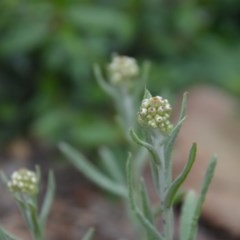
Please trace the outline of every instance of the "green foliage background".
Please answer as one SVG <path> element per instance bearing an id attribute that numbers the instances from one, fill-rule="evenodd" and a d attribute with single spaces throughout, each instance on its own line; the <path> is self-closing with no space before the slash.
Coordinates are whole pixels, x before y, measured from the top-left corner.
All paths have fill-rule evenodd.
<path id="1" fill-rule="evenodd" d="M 92 64 L 98 62 L 103 68 L 113 52 L 134 56 L 141 62 L 146 59 L 151 60 L 152 64 L 149 87 L 153 93 L 163 89 L 167 89 L 173 92 L 177 92 L 193 84 L 205 82 L 223 87 L 235 94 L 240 94 L 240 18 L 240 1 L 236 0 L 123 0 L 119 1 L 105 0 L 33 0 L 0 0 L 0 142 L 5 143 L 17 136 L 22 135 L 38 137 L 50 143 L 55 143 L 61 140 L 71 141 L 86 147 L 93 147 L 103 142 L 108 144 L 121 139 L 118 129 L 114 129 L 112 104 L 95 82 L 92 72 Z"/>

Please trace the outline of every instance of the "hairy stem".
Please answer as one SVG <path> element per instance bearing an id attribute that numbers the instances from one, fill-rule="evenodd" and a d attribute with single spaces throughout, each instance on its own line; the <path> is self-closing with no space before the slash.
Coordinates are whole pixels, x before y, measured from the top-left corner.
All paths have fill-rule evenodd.
<path id="1" fill-rule="evenodd" d="M 173 230 L 174 226 L 173 215 L 173 210 L 171 206 L 169 207 L 165 204 L 166 202 L 167 191 L 170 187 L 172 179 L 172 173 L 171 164 L 167 161 L 169 161 L 169 159 L 165 159 L 165 155 L 164 152 L 165 148 L 164 139 L 162 135 L 158 134 L 157 133 L 153 140 L 154 146 L 156 150 L 158 157 L 158 158 L 161 163 L 161 167 L 158 168 L 159 176 L 159 189 L 161 201 L 162 209 L 163 234 L 164 238 L 167 240 L 172 240 L 173 238 Z"/>

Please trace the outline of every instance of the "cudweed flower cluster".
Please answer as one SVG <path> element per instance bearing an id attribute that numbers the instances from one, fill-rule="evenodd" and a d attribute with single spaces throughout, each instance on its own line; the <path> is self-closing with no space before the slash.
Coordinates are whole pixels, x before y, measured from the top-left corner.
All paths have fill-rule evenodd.
<path id="1" fill-rule="evenodd" d="M 21 169 L 17 171 L 16 171 L 12 174 L 11 178 L 8 183 L 8 187 L 11 192 L 18 193 L 24 193 L 28 195 L 36 195 L 38 191 L 38 182 L 37 177 L 35 172 L 25 169 Z"/>
<path id="2" fill-rule="evenodd" d="M 130 80 L 132 80 L 136 78 L 139 74 L 139 68 L 135 59 L 127 56 L 121 56 L 115 55 L 112 60 L 108 67 L 109 75 L 110 79 L 109 79 L 112 84 L 115 85 L 121 84 Z"/>
<path id="3" fill-rule="evenodd" d="M 155 96 L 155 97 L 148 98 L 143 100 L 138 113 L 138 122 L 142 125 L 150 127 L 155 129 L 159 129 L 162 133 L 167 134 L 172 130 L 173 126 L 170 122 L 169 120 L 172 109 L 167 99 L 165 99 L 159 96 Z"/>
<path id="4" fill-rule="evenodd" d="M 53 200 L 55 189 L 55 182 L 54 177 L 52 171 L 49 171 L 49 173 L 45 195 L 43 195 L 41 207 L 38 203 L 38 199 L 40 180 L 41 172 L 38 166 L 34 172 L 25 168 L 22 168 L 12 173 L 11 177 L 9 178 L 0 170 L 0 177 L 4 184 L 8 189 L 16 203 L 19 209 L 28 229 L 32 236 L 32 240 L 45 240 L 45 228 L 51 205 Z M 0 240 L 4 239 L 19 240 L 18 238 L 7 231 L 0 226 Z"/>

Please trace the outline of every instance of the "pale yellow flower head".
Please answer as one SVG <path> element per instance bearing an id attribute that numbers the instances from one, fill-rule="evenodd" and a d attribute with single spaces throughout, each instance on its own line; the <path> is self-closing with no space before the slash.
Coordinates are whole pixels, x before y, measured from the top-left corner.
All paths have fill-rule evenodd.
<path id="1" fill-rule="evenodd" d="M 135 59 L 127 56 L 122 56 L 114 55 L 112 61 L 108 66 L 109 74 L 109 78 L 110 82 L 114 85 L 123 84 L 127 82 L 136 78 L 139 74 L 139 68 Z"/>
<path id="2" fill-rule="evenodd" d="M 143 100 L 140 107 L 138 114 L 138 121 L 141 125 L 156 129 L 159 129 L 162 133 L 167 134 L 169 134 L 173 127 L 169 119 L 170 117 L 171 111 L 172 109 L 167 99 L 165 99 L 159 96 L 154 96 L 156 97 L 151 97 Z"/>
<path id="3" fill-rule="evenodd" d="M 11 176 L 11 178 L 8 183 L 8 188 L 9 188 L 11 192 L 18 193 L 24 193 L 30 195 L 36 195 L 38 191 L 38 180 L 35 172 L 27 170 L 28 169 L 19 169 L 19 170 L 14 172 Z"/>

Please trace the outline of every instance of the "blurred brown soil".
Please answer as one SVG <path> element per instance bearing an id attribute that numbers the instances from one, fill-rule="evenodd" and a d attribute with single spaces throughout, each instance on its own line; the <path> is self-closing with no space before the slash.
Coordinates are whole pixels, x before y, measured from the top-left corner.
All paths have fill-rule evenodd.
<path id="1" fill-rule="evenodd" d="M 240 189 L 238 169 L 240 169 L 239 146 L 236 141 L 240 124 L 232 114 L 235 108 L 234 101 L 223 93 L 207 88 L 190 89 L 188 113 L 189 118 L 185 124 L 177 143 L 177 148 L 174 155 L 175 163 L 175 172 L 179 172 L 183 166 L 187 153 L 193 141 L 199 142 L 199 155 L 194 172 L 188 179 L 185 188 L 193 188 L 198 190 L 207 162 L 199 159 L 207 159 L 214 153 L 221 152 L 215 179 L 203 210 L 203 214 L 200 222 L 197 240 L 227 240 L 240 239 L 240 205 L 238 204 L 240 197 L 237 193 Z M 46 185 L 47 174 L 48 168 L 54 168 L 57 184 L 57 190 L 47 227 L 47 240 L 79 240 L 90 227 L 95 228 L 95 240 L 138 240 L 128 218 L 124 204 L 116 198 L 103 192 L 93 185 L 72 167 L 67 165 L 59 160 L 59 156 L 56 152 L 42 144 L 30 143 L 24 140 L 15 140 L 4 153 L 0 154 L 0 168 L 5 171 L 8 175 L 20 167 L 33 167 L 36 163 L 41 166 L 43 173 L 43 193 Z M 0 224 L 23 240 L 30 240 L 17 208 L 4 187 L 0 183 Z M 179 212 L 176 208 L 176 232 L 178 227 L 179 217 Z M 149 173 L 145 174 L 146 181 L 150 181 Z M 200 103 L 204 100 L 207 106 L 203 107 Z M 209 123 L 206 118 L 213 115 Z M 209 103 L 215 100 L 215 105 Z"/>

